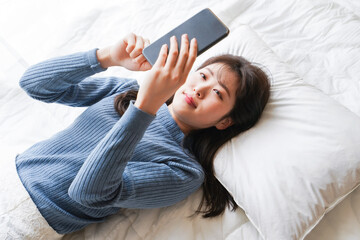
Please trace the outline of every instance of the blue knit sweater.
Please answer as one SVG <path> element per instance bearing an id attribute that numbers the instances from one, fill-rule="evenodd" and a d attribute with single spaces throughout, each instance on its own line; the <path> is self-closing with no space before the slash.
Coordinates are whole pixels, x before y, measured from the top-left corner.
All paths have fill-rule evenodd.
<path id="1" fill-rule="evenodd" d="M 20 86 L 33 98 L 46 102 L 55 102 L 72 106 L 89 106 L 69 127 L 47 140 L 38 143 L 16 157 L 17 171 L 22 182 L 41 213 L 53 229 L 62 234 L 78 230 L 91 223 L 103 221 L 105 217 L 116 213 L 122 208 L 155 208 L 169 206 L 182 200 L 199 188 L 203 182 L 204 174 L 200 164 L 182 146 L 183 134 L 172 117 L 165 103 L 154 117 L 135 107 L 132 102 L 121 118 L 114 109 L 114 97 L 122 92 L 139 87 L 135 80 L 108 77 L 98 78 L 89 76 L 104 70 L 96 59 L 96 49 L 87 52 L 51 59 L 33 66 L 28 69 L 20 80 Z"/>

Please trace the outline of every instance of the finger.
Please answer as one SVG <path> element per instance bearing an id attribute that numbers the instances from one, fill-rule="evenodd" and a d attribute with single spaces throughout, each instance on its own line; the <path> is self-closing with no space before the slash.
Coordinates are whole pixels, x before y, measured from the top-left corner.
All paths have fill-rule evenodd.
<path id="1" fill-rule="evenodd" d="M 129 55 L 135 47 L 136 39 L 136 35 L 132 33 L 128 35 L 127 35 L 124 40 L 124 42 L 127 44 L 126 51 Z"/>
<path id="2" fill-rule="evenodd" d="M 168 48 L 166 44 L 162 45 L 162 46 L 160 50 L 159 55 L 154 65 L 154 67 L 157 66 L 155 67 L 160 67 L 165 65 L 167 57 L 167 50 Z"/>
<path id="3" fill-rule="evenodd" d="M 150 45 L 150 40 L 148 39 L 143 39 L 145 40 L 145 44 L 144 48 L 145 48 Z"/>
<path id="4" fill-rule="evenodd" d="M 133 60 L 140 65 L 141 65 L 145 62 L 147 62 L 147 60 L 144 56 L 143 54 L 142 54 L 138 56 Z"/>
<path id="5" fill-rule="evenodd" d="M 177 60 L 178 54 L 178 46 L 177 41 L 175 36 L 172 36 L 170 39 L 170 48 L 168 57 L 166 62 L 166 66 L 164 67 L 170 68 L 174 66 L 175 66 Z"/>
<path id="6" fill-rule="evenodd" d="M 193 38 L 190 43 L 189 56 L 185 65 L 184 72 L 186 74 L 188 74 L 190 71 L 196 59 L 197 55 L 197 40 L 194 38 Z"/>
<path id="7" fill-rule="evenodd" d="M 188 36 L 187 34 L 183 34 L 182 36 L 181 43 L 181 47 L 180 52 L 177 63 L 176 64 L 176 68 L 181 71 L 183 71 L 184 68 L 186 63 L 189 56 L 189 45 Z"/>
<path id="8" fill-rule="evenodd" d="M 145 61 L 147 61 L 147 60 L 144 56 L 143 54 L 142 54 L 138 56 L 133 60 L 136 62 L 140 64 Z"/>
<path id="9" fill-rule="evenodd" d="M 136 36 L 136 43 L 135 47 L 129 54 L 131 58 L 135 58 L 142 54 L 142 51 L 144 47 L 144 39 L 142 37 L 138 36 Z"/>
<path id="10" fill-rule="evenodd" d="M 143 55 L 139 55 L 136 59 L 133 60 L 137 61 L 135 62 L 139 64 L 140 68 L 139 70 L 141 71 L 145 71 L 151 69 L 152 66 L 151 65 Z"/>

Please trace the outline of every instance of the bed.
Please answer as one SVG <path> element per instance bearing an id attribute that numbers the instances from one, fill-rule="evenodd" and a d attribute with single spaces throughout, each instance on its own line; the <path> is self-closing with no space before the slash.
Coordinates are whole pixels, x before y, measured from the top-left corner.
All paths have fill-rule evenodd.
<path id="1" fill-rule="evenodd" d="M 215 159 L 215 171 L 220 182 L 232 193 L 240 208 L 234 212 L 228 210 L 220 217 L 213 219 L 203 219 L 199 216 L 189 217 L 197 207 L 201 197 L 201 189 L 176 205 L 160 209 L 127 209 L 103 222 L 64 236 L 63 240 L 78 239 L 244 239 L 260 239 L 353 240 L 360 238 L 360 113 L 360 2 L 347 0 L 296 1 L 292 0 L 231 0 L 227 1 L 209 0 L 197 1 L 193 0 L 125 1 L 88 1 L 0 0 L 0 142 L 1 164 L 11 163 L 16 155 L 37 142 L 49 137 L 70 124 L 85 109 L 38 102 L 28 97 L 19 87 L 18 82 L 26 67 L 51 57 L 103 47 L 113 43 L 129 32 L 133 32 L 148 38 L 153 41 L 204 8 L 209 8 L 230 28 L 230 35 L 198 58 L 195 67 L 208 57 L 222 53 L 239 54 L 258 64 L 271 76 L 272 86 L 271 97 L 262 117 L 256 126 L 230 142 L 220 150 Z M 100 74 L 107 75 L 117 75 L 137 79 L 140 83 L 145 73 L 130 72 L 117 67 Z"/>

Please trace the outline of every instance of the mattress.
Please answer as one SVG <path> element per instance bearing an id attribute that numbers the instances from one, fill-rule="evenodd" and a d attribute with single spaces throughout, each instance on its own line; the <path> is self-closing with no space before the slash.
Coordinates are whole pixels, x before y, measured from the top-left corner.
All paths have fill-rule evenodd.
<path id="1" fill-rule="evenodd" d="M 18 81 L 27 67 L 47 58 L 106 46 L 115 42 L 128 33 L 132 32 L 146 37 L 153 41 L 204 8 L 210 8 L 230 29 L 230 36 L 238 31 L 244 33 L 250 29 L 285 63 L 307 83 L 315 87 L 353 113 L 360 117 L 360 2 L 347 0 L 321 0 L 317 1 L 273 0 L 269 1 L 261 0 L 198 1 L 192 0 L 122 1 L 73 1 L 17 0 L 11 1 L 1 0 L 0 18 L 0 147 L 1 161 L 9 161 L 34 143 L 49 137 L 69 125 L 84 109 L 53 105 L 33 101 L 18 87 Z M 227 211 L 220 217 L 209 220 L 199 216 L 189 217 L 196 208 L 201 196 L 201 190 L 179 203 L 168 208 L 143 210 L 127 209 L 109 218 L 106 222 L 91 225 L 80 231 L 63 236 L 63 239 L 225 239 L 262 239 L 257 229 L 249 219 L 244 209 L 239 208 L 236 212 Z M 316 227 L 307 235 L 306 240 L 353 240 L 360 238 L 360 188 L 356 189 L 323 217 Z M 137 78 L 140 82 L 145 73 L 130 72 L 120 68 L 113 68 L 101 74 Z M 213 47 L 219 52 L 229 46 L 219 44 Z M 236 35 L 240 41 L 252 41 L 244 36 Z"/>

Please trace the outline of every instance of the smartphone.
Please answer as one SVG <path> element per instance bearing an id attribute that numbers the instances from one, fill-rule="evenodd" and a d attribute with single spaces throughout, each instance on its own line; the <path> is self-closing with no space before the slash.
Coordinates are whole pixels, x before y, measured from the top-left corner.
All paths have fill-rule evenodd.
<path id="1" fill-rule="evenodd" d="M 143 49 L 143 54 L 150 64 L 154 65 L 158 57 L 161 48 L 163 44 L 167 44 L 170 48 L 170 38 L 175 35 L 178 42 L 178 46 L 180 51 L 181 36 L 186 33 L 191 41 L 192 37 L 197 39 L 198 46 L 197 53 L 198 56 L 227 36 L 230 32 L 226 25 L 209 9 L 207 8 L 201 11 L 178 26 L 151 44 Z"/>

